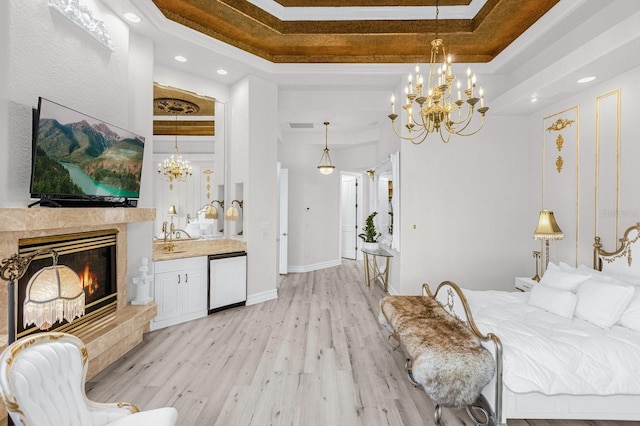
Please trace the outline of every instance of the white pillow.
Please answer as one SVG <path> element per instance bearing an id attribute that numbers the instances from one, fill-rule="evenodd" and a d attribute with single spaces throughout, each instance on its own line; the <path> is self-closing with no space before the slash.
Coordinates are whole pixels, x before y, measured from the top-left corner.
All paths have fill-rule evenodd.
<path id="1" fill-rule="evenodd" d="M 580 265 L 576 270 L 577 273 L 580 273 L 590 275 L 604 281 L 609 281 L 616 280 L 621 281 L 623 284 L 640 286 L 640 278 L 636 277 L 626 276 L 622 276 L 611 273 L 607 271 L 598 271 L 588 267 L 584 265 Z"/>
<path id="2" fill-rule="evenodd" d="M 614 325 L 618 321 L 634 295 L 634 288 L 630 286 L 619 284 L 615 282 L 606 282 L 595 279 L 590 279 L 582 284 L 577 292 L 578 302 L 575 309 L 576 316 L 602 328 L 608 328 Z"/>
<path id="3" fill-rule="evenodd" d="M 563 262 L 559 262 L 558 267 L 560 270 L 568 272 L 577 272 L 577 268 L 574 267 L 568 264 Z"/>
<path id="4" fill-rule="evenodd" d="M 590 278 L 590 275 L 576 273 L 560 270 L 557 266 L 553 265 L 553 267 L 547 269 L 541 279 L 540 284 L 559 290 L 568 291 L 575 291 L 578 287 L 581 284 Z"/>
<path id="5" fill-rule="evenodd" d="M 549 264 L 547 266 L 546 271 L 553 270 L 560 270 L 560 269 L 559 265 L 554 264 L 553 262 L 549 262 Z"/>
<path id="6" fill-rule="evenodd" d="M 573 316 L 577 301 L 577 296 L 570 291 L 563 291 L 542 285 L 540 283 L 532 287 L 528 301 L 530 305 L 535 306 L 557 315 L 560 316 L 571 319 Z"/>
<path id="7" fill-rule="evenodd" d="M 640 287 L 635 288 L 635 293 L 630 302 L 622 314 L 618 322 L 618 324 L 628 328 L 636 331 L 640 331 Z"/>

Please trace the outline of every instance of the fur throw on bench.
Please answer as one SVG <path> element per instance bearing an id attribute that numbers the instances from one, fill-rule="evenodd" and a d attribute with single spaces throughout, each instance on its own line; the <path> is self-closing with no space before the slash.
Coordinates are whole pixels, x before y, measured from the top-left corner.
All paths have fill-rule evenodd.
<path id="1" fill-rule="evenodd" d="M 413 379 L 420 384 L 436 405 L 458 408 L 474 404 L 482 389 L 493 377 L 495 366 L 491 353 L 481 345 L 479 340 L 465 324 L 449 313 L 434 298 L 423 296 L 387 296 L 380 300 L 379 322 L 389 330 L 398 340 L 411 361 Z"/>

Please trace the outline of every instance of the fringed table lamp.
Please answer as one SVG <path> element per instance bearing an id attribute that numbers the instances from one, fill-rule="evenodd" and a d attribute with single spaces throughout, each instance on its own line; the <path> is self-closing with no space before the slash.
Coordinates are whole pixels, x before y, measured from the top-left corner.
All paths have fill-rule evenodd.
<path id="1" fill-rule="evenodd" d="M 24 303 L 24 313 L 23 322 L 25 327 L 32 324 L 43 330 L 49 329 L 53 324 L 65 320 L 69 322 L 85 313 L 85 295 L 82 283 L 77 273 L 65 265 L 58 265 L 58 253 L 51 249 L 42 249 L 23 257 L 17 253 L 8 258 L 3 260 L 0 269 L 0 275 L 8 284 L 8 344 L 15 341 L 16 324 L 15 311 L 15 282 L 24 276 L 31 262 L 37 257 L 47 254 L 51 255 L 53 262 L 52 266 L 45 267 L 33 274 L 27 285 Z"/>
<path id="2" fill-rule="evenodd" d="M 535 230 L 533 238 L 536 240 L 545 240 L 545 271 L 549 263 L 549 240 L 559 240 L 563 239 L 563 233 L 556 221 L 553 212 L 545 209 L 540 212 L 539 217 L 539 221 Z"/>

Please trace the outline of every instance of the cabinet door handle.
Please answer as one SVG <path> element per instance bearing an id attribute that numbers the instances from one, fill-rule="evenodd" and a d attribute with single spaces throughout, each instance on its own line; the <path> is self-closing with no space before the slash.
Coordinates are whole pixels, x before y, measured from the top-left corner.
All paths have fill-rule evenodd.
<path id="1" fill-rule="evenodd" d="M 188 274 L 185 273 L 185 283 L 188 283 Z"/>
<path id="2" fill-rule="evenodd" d="M 181 279 L 180 275 L 178 275 L 178 279 L 177 283 L 180 284 L 181 283 Z"/>

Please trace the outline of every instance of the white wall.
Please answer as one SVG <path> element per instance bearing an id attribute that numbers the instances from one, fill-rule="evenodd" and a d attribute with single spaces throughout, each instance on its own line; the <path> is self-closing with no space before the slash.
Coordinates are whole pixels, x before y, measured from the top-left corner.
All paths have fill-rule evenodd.
<path id="1" fill-rule="evenodd" d="M 148 160 L 152 157 L 153 147 L 153 142 L 150 136 L 154 133 L 149 108 L 144 108 L 140 106 L 152 104 L 153 100 L 153 86 L 148 82 L 152 79 L 154 58 L 153 53 L 153 42 L 146 38 L 131 33 L 129 38 L 128 77 L 127 101 L 128 117 L 142 135 L 150 135 L 145 137 L 144 159 L 138 207 L 153 207 L 152 182 L 155 175 L 153 163 Z M 133 300 L 136 295 L 136 287 L 133 283 L 132 278 L 138 276 L 142 258 L 151 259 L 152 251 L 148 241 L 153 232 L 153 222 L 141 222 L 129 224 L 127 232 L 128 243 L 127 258 L 127 295 L 129 300 Z"/>
<path id="2" fill-rule="evenodd" d="M 290 115 L 295 111 L 305 109 L 304 122 L 308 121 L 310 116 L 314 117 L 314 123 L 320 127 L 309 131 L 283 134 L 278 149 L 278 156 L 283 168 L 289 169 L 289 236 L 288 267 L 290 272 L 305 272 L 340 264 L 340 171 L 363 173 L 379 164 L 391 153 L 399 149 L 399 141 L 391 136 L 391 130 L 388 124 L 389 92 L 380 90 L 348 88 L 344 90 L 327 90 L 289 91 L 285 89 L 279 91 L 279 109 Z M 353 131 L 348 128 L 352 123 L 341 122 L 340 117 L 334 118 L 336 104 L 351 105 L 354 111 L 367 109 L 379 111 L 381 124 L 361 131 Z M 317 168 L 324 146 L 324 121 L 329 121 L 328 134 L 328 144 L 332 161 L 336 168 L 331 175 L 325 176 L 319 173 Z M 366 178 L 360 190 L 364 196 L 360 208 L 364 218 L 368 213 L 370 179 Z"/>
<path id="3" fill-rule="evenodd" d="M 529 127 L 534 129 L 528 151 L 530 177 L 527 215 L 532 231 L 535 226 L 542 199 L 542 123 L 544 118 L 574 107 L 579 108 L 579 122 L 572 125 L 571 132 L 577 126 L 579 142 L 578 216 L 567 214 L 560 216 L 556 213 L 556 220 L 563 231 L 577 228 L 578 247 L 576 260 L 576 240 L 569 238 L 550 242 L 551 261 L 592 265 L 592 244 L 596 234 L 603 238 L 604 250 L 611 251 L 626 228 L 640 221 L 640 198 L 637 193 L 640 180 L 640 169 L 637 165 L 640 158 L 640 146 L 637 142 L 637 118 L 640 114 L 640 106 L 637 101 L 640 96 L 640 67 L 610 80 L 588 84 L 579 95 L 566 99 L 529 117 Z M 616 215 L 616 206 L 613 201 L 616 197 L 615 139 L 611 131 L 603 130 L 614 125 L 616 114 L 610 102 L 602 105 L 598 112 L 596 98 L 619 89 L 620 93 L 620 160 L 619 207 Z M 569 204 L 574 197 L 567 196 L 575 193 L 576 188 L 546 187 L 547 199 L 553 194 L 568 194 L 564 198 L 560 196 L 558 205 L 544 207 L 563 211 L 574 211 L 574 206 Z M 599 203 L 596 210 L 595 198 L 596 188 L 596 121 L 601 123 L 599 184 L 598 189 L 601 199 L 610 201 Z M 540 249 L 539 245 L 529 242 L 529 249 Z M 616 219 L 619 225 L 617 235 L 615 231 Z"/>
<path id="4" fill-rule="evenodd" d="M 128 94 L 128 64 L 129 36 L 128 27 L 108 10 L 100 1 L 89 1 L 85 4 L 103 20 L 115 46 L 115 51 L 110 51 L 59 13 L 49 8 L 46 0 L 28 1 L 9 0 L 9 20 L 10 30 L 8 90 L 9 116 L 8 123 L 8 144 L 4 145 L 9 159 L 8 195 L 4 198 L 5 206 L 26 206 L 29 200 L 31 145 L 31 108 L 37 106 L 38 96 L 42 96 L 137 133 L 140 128 L 129 121 Z"/>
<path id="5" fill-rule="evenodd" d="M 437 286 L 442 281 L 451 280 L 466 288 L 479 289 L 490 288 L 512 290 L 515 276 L 533 274 L 533 261 L 529 261 L 526 248 L 532 225 L 526 221 L 527 190 L 526 186 L 527 124 L 525 118 L 493 116 L 489 114 L 484 128 L 477 135 L 469 137 L 454 137 L 447 145 L 435 138 L 419 145 L 403 144 L 401 151 L 401 282 L 394 287 L 400 294 L 419 294 L 423 283 Z"/>
<path id="6" fill-rule="evenodd" d="M 288 259 L 290 272 L 302 272 L 316 270 L 341 263 L 340 249 L 340 171 L 362 173 L 366 178 L 359 189 L 363 197 L 363 201 L 359 207 L 363 218 L 369 214 L 369 187 L 371 181 L 366 174 L 366 170 L 374 168 L 391 152 L 379 139 L 373 142 L 348 148 L 343 145 L 339 148 L 330 147 L 346 135 L 334 135 L 329 131 L 329 147 L 332 161 L 336 168 L 332 174 L 327 176 L 320 174 L 317 168 L 324 146 L 324 138 L 316 134 L 307 134 L 294 137 L 288 135 L 278 146 L 278 156 L 283 168 L 289 169 L 289 248 Z"/>
<path id="7" fill-rule="evenodd" d="M 152 138 L 151 117 L 153 58 L 153 45 L 148 39 L 130 35 L 128 26 L 99 1 L 83 0 L 96 17 L 103 20 L 114 45 L 114 51 L 109 50 L 56 11 L 49 8 L 46 0 L 23 1 L 11 0 L 0 5 L 2 39 L 0 53 L 8 62 L 0 73 L 0 91 L 3 95 L 0 107 L 0 156 L 5 163 L 0 183 L 1 203 L 3 207 L 25 207 L 30 202 L 29 193 L 31 150 L 31 109 L 36 106 L 39 95 L 144 136 L 146 140 L 145 155 L 150 155 Z M 130 225 L 129 263 L 138 266 L 142 257 L 151 257 L 151 240 L 147 224 Z M 150 166 L 147 162 L 143 168 L 141 206 L 150 206 Z M 137 267 L 131 267 L 128 272 L 129 277 L 137 273 Z M 129 298 L 136 294 L 130 290 Z"/>
<path id="8" fill-rule="evenodd" d="M 7 196 L 9 169 L 9 159 L 6 150 L 8 146 L 8 119 L 9 99 L 8 95 L 9 81 L 9 73 L 11 66 L 10 61 L 5 60 L 0 68 L 0 166 L 0 199 L 6 200 Z M 9 2 L 0 2 L 0 58 L 9 58 L 10 52 L 10 11 Z"/>
<path id="9" fill-rule="evenodd" d="M 277 86 L 254 76 L 248 76 L 232 86 L 230 91 L 232 107 L 229 142 L 230 154 L 229 173 L 232 188 L 237 184 L 242 184 L 244 208 L 243 213 L 244 220 L 243 225 L 244 238 L 247 242 L 247 283 L 248 297 L 247 304 L 252 304 L 277 297 L 277 281 L 278 277 L 277 258 L 277 163 Z M 239 195 L 231 192 L 232 197 Z"/>
<path id="10" fill-rule="evenodd" d="M 468 288 L 498 288 L 512 290 L 514 276 L 534 274 L 534 264 L 528 247 L 535 224 L 527 221 L 527 175 L 528 135 L 526 118 L 488 116 L 484 130 L 472 137 L 455 137 L 447 144 L 433 138 L 418 146 L 405 141 L 401 143 L 392 137 L 389 123 L 383 123 L 381 140 L 374 145 L 349 149 L 331 150 L 336 169 L 363 172 L 376 165 L 390 153 L 385 150 L 401 146 L 401 177 L 400 192 L 402 229 L 396 229 L 401 235 L 402 246 L 392 259 L 390 283 L 394 292 L 405 294 L 418 294 L 424 282 L 436 284 L 444 280 L 453 280 Z M 279 157 L 284 167 L 289 168 L 289 260 L 290 270 L 296 272 L 317 269 L 339 261 L 339 174 L 321 176 L 316 169 L 322 147 L 302 139 L 282 141 L 279 147 Z"/>
<path id="11" fill-rule="evenodd" d="M 339 240 L 340 212 L 340 166 L 335 152 L 331 152 L 332 160 L 337 167 L 331 175 L 322 175 L 317 168 L 324 146 L 304 144 L 300 139 L 298 141 L 284 142 L 278 146 L 278 156 L 283 168 L 289 169 L 289 201 L 288 216 L 289 220 L 288 251 L 288 267 L 290 272 L 304 272 L 340 264 Z"/>

